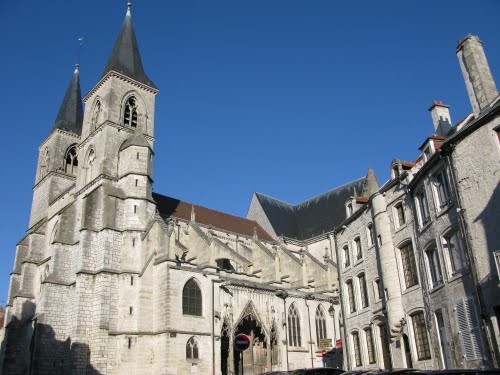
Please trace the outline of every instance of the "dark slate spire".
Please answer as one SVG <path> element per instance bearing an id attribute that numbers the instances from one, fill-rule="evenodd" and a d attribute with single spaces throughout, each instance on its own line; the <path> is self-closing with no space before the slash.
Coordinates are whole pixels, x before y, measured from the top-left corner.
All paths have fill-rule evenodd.
<path id="1" fill-rule="evenodd" d="M 152 87 L 157 88 L 151 80 L 147 76 L 144 71 L 141 59 L 133 25 L 131 17 L 130 6 L 130 2 L 129 2 L 125 19 L 104 71 L 103 76 L 107 74 L 109 71 L 113 70 L 142 83 Z"/>
<path id="2" fill-rule="evenodd" d="M 71 132 L 80 136 L 82 130 L 83 118 L 83 110 L 80 86 L 79 71 L 79 67 L 77 64 L 73 75 L 58 113 L 53 129 L 59 129 Z"/>

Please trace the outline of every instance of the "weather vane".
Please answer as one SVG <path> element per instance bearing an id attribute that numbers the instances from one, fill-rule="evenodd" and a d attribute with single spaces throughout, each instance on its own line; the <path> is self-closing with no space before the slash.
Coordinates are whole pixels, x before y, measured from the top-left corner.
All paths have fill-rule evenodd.
<path id="1" fill-rule="evenodd" d="M 80 63 L 80 53 L 81 47 L 82 47 L 84 43 L 84 39 L 83 36 L 80 36 L 78 39 L 77 56 L 77 61 L 76 63 L 78 67 Z"/>

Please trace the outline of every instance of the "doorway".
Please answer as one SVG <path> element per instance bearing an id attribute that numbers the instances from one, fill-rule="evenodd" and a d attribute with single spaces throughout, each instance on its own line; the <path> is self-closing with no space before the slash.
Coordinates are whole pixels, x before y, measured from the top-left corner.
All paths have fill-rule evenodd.
<path id="1" fill-rule="evenodd" d="M 410 348 L 408 336 L 405 334 L 402 335 L 403 341 L 404 351 L 406 366 L 408 368 L 413 368 L 411 354 L 411 350 Z"/>
<path id="2" fill-rule="evenodd" d="M 387 328 L 387 324 L 383 323 L 379 325 L 378 324 L 379 331 L 379 335 L 382 352 L 382 356 L 383 366 L 384 369 L 388 370 L 392 369 L 392 362 L 390 353 L 389 340 Z"/>
<path id="3" fill-rule="evenodd" d="M 236 328 L 235 335 L 242 333 L 247 335 L 250 339 L 251 345 L 247 350 L 243 351 L 234 350 L 234 375 L 256 375 L 267 371 L 268 347 L 265 334 L 259 323 L 257 321 L 252 315 L 247 315 Z"/>

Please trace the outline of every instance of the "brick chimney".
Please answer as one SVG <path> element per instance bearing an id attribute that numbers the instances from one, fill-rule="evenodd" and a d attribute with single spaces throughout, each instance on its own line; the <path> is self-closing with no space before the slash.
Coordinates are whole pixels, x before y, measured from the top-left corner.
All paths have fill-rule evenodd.
<path id="1" fill-rule="evenodd" d="M 433 101 L 432 105 L 429 109 L 433 122 L 436 135 L 446 136 L 452 127 L 451 119 L 449 110 L 449 106 L 445 104 L 441 101 Z"/>
<path id="2" fill-rule="evenodd" d="M 457 55 L 465 82 L 475 117 L 490 104 L 499 95 L 493 79 L 483 48 L 481 40 L 476 36 L 470 34 L 460 41 L 457 50 Z"/>

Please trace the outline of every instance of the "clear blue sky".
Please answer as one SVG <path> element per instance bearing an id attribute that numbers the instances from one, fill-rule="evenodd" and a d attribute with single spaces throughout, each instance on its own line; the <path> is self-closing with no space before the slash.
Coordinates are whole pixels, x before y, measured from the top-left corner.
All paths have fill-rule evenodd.
<path id="1" fill-rule="evenodd" d="M 455 53 L 457 41 L 470 32 L 482 38 L 493 73 L 500 82 L 499 1 L 365 1 L 301 0 L 154 1 L 138 0 L 133 3 L 132 14 L 146 72 L 160 88 L 156 106 L 155 191 L 245 217 L 253 191 L 258 191 L 295 203 L 362 176 L 371 165 L 383 183 L 387 178 L 391 160 L 395 157 L 412 161 L 418 154 L 417 148 L 433 128 L 427 108 L 435 98 L 451 105 L 452 119 L 456 122 L 471 110 Z M 0 39 L 2 47 L 0 65 L 3 165 L 1 192 L 3 203 L 1 219 L 0 304 L 5 304 L 16 244 L 27 230 L 39 144 L 49 133 L 71 76 L 76 58 L 77 38 L 82 34 L 85 39 L 80 62 L 83 95 L 89 90 L 101 75 L 125 14 L 126 1 L 106 0 L 66 1 L 25 1 L 1 1 Z"/>

